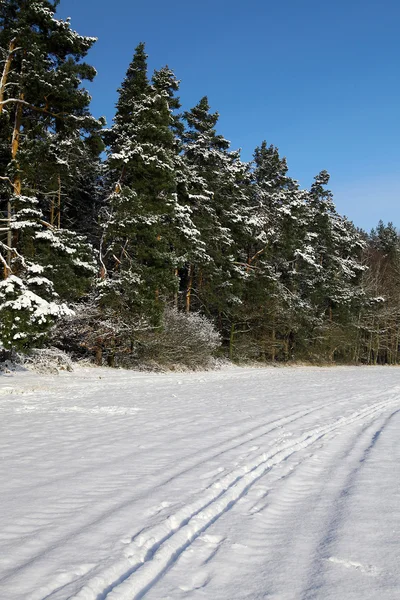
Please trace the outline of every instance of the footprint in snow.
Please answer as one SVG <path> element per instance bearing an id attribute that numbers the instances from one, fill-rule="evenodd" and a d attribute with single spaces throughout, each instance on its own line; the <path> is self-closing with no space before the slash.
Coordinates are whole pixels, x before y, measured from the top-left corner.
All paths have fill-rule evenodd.
<path id="1" fill-rule="evenodd" d="M 344 568 L 353 569 L 365 574 L 369 576 L 377 576 L 382 572 L 377 567 L 370 565 L 364 565 L 358 562 L 351 561 L 346 559 L 342 559 L 337 557 L 332 556 L 327 559 L 327 561 L 344 567 Z"/>
<path id="2" fill-rule="evenodd" d="M 201 480 L 208 479 L 220 474 L 225 471 L 225 467 L 219 467 L 209 472 L 203 474 L 199 476 L 200 481 Z"/>
<path id="3" fill-rule="evenodd" d="M 201 570 L 194 574 L 190 581 L 190 583 L 181 585 L 179 586 L 182 591 L 186 592 L 190 592 L 199 589 L 203 588 L 210 582 L 211 578 L 210 574 L 205 570 Z"/>
<path id="4" fill-rule="evenodd" d="M 160 513 L 166 509 L 171 507 L 173 504 L 172 502 L 164 501 L 158 505 L 154 507 L 150 508 L 145 512 L 146 516 L 154 516 Z"/>
<path id="5" fill-rule="evenodd" d="M 216 555 L 225 539 L 223 536 L 208 534 L 204 534 L 199 537 L 199 541 L 198 558 L 202 560 L 203 565 L 207 565 Z M 202 549 L 200 545 L 200 544 L 202 544 Z"/>
<path id="6" fill-rule="evenodd" d="M 259 451 L 260 447 L 258 446 L 252 446 L 252 447 L 244 451 L 239 457 L 239 461 L 241 461 L 248 457 L 249 455 Z"/>
<path id="7" fill-rule="evenodd" d="M 223 536 L 217 535 L 208 534 L 204 534 L 199 537 L 199 541 L 200 540 L 208 544 L 214 545 L 218 545 L 222 543 L 223 542 L 225 538 Z"/>
<path id="8" fill-rule="evenodd" d="M 231 545 L 231 549 L 235 552 L 246 555 L 251 555 L 253 554 L 253 550 L 246 545 L 247 544 L 238 543 L 234 543 Z"/>

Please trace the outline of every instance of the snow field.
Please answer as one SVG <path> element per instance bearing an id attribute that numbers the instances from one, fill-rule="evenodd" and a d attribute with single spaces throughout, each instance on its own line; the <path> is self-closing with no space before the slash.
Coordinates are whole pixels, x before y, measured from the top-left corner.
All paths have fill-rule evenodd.
<path id="1" fill-rule="evenodd" d="M 400 501 L 398 483 L 400 387 L 397 368 L 343 368 L 331 369 L 293 368 L 287 369 L 232 369 L 216 373 L 153 375 L 101 370 L 83 370 L 56 378 L 24 374 L 0 379 L 0 406 L 2 422 L 0 481 L 2 486 L 0 584 L 1 598 L 18 599 L 131 600 L 141 598 L 275 598 L 280 600 L 322 598 L 395 599 L 400 583 L 398 570 Z"/>

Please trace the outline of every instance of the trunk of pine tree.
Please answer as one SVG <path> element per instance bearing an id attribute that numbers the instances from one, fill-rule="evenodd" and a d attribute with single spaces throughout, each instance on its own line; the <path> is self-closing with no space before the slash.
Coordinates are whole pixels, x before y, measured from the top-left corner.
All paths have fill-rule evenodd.
<path id="1" fill-rule="evenodd" d="M 200 298 L 204 284 L 204 273 L 203 271 L 200 267 L 196 275 L 196 290 L 197 298 Z"/>
<path id="2" fill-rule="evenodd" d="M 333 348 L 334 345 L 332 337 L 332 324 L 333 318 L 332 307 L 330 304 L 328 312 L 329 317 L 328 334 L 328 346 L 329 360 L 332 364 L 334 361 L 334 354 L 336 350 L 337 349 Z"/>
<path id="3" fill-rule="evenodd" d="M 267 346 L 266 333 L 263 333 L 263 334 L 260 345 L 260 358 L 264 363 L 267 359 Z"/>
<path id="4" fill-rule="evenodd" d="M 62 175 L 58 174 L 58 188 L 57 207 L 57 226 L 59 230 L 61 227 L 61 195 L 62 191 L 61 184 L 61 176 Z"/>
<path id="5" fill-rule="evenodd" d="M 16 108 L 13 133 L 11 143 L 11 156 L 13 161 L 15 161 L 18 153 L 20 137 L 23 109 L 22 103 L 18 102 Z M 12 248 L 13 244 L 11 225 L 13 207 L 10 198 L 7 203 L 7 220 L 8 224 L 7 239 L 7 244 L 8 248 L 7 253 L 7 263 L 9 268 L 4 270 L 4 275 L 6 279 L 11 273 Z M 17 174 L 14 179 L 13 186 L 15 195 L 21 195 L 22 184 L 18 164 L 17 166 Z M 24 94 L 22 92 L 19 99 L 24 100 Z"/>
<path id="6" fill-rule="evenodd" d="M 7 247 L 8 245 L 7 253 L 7 257 L 6 261 L 8 266 L 8 269 L 5 268 L 4 274 L 6 279 L 11 273 L 12 245 L 12 232 L 11 227 L 12 209 L 12 205 L 11 200 L 8 200 L 7 205 L 7 221 L 8 225 L 7 238 Z"/>
<path id="7" fill-rule="evenodd" d="M 3 279 L 7 279 L 10 274 L 9 264 L 7 258 L 8 260 L 8 256 L 6 256 L 6 260 L 2 255 L 1 257 L 1 261 L 3 265 Z"/>
<path id="8" fill-rule="evenodd" d="M 395 341 L 395 352 L 394 356 L 395 364 L 398 364 L 399 356 L 399 352 L 400 334 L 400 330 L 398 327 L 397 329 Z"/>
<path id="9" fill-rule="evenodd" d="M 373 336 L 373 332 L 371 328 L 370 335 L 368 351 L 368 357 L 367 362 L 368 364 L 372 364 L 372 354 Z M 372 328 L 373 326 L 373 321 L 372 323 Z"/>
<path id="10" fill-rule="evenodd" d="M 49 221 L 51 226 L 54 226 L 55 212 L 55 201 L 53 196 L 52 198 L 50 208 L 50 221 Z"/>
<path id="11" fill-rule="evenodd" d="M 395 365 L 396 363 L 396 327 L 395 322 L 393 322 L 392 331 L 392 337 L 391 352 L 392 364 Z"/>
<path id="12" fill-rule="evenodd" d="M 360 329 L 361 317 L 361 313 L 359 313 L 358 318 L 358 325 L 356 330 L 355 343 L 353 357 L 353 362 L 355 362 L 355 364 L 359 364 L 360 350 Z"/>
<path id="13" fill-rule="evenodd" d="M 234 353 L 235 333 L 235 323 L 233 322 L 232 321 L 230 334 L 229 353 L 229 358 L 232 362 L 233 361 Z"/>
<path id="14" fill-rule="evenodd" d="M 174 272 L 176 285 L 176 290 L 174 296 L 174 303 L 175 309 L 178 309 L 178 300 L 179 282 L 179 271 L 177 267 Z"/>
<path id="15" fill-rule="evenodd" d="M 57 178 L 58 183 L 57 198 L 52 198 L 50 210 L 50 226 L 57 226 L 59 229 L 61 225 L 61 197 L 62 191 L 61 180 L 61 176 L 62 175 L 58 174 L 58 180 Z"/>
<path id="16" fill-rule="evenodd" d="M 189 313 L 191 309 L 191 297 L 193 284 L 194 272 L 194 266 L 191 264 L 189 268 L 188 280 L 188 284 L 186 292 L 186 303 L 185 308 L 187 313 Z"/>
<path id="17" fill-rule="evenodd" d="M 389 335 L 388 355 L 388 358 L 389 364 L 393 365 L 394 363 L 394 335 L 392 326 L 390 323 L 389 328 L 390 326 Z"/>
<path id="18" fill-rule="evenodd" d="M 378 363 L 379 354 L 380 346 L 379 329 L 380 325 L 378 320 L 376 334 L 375 339 L 374 358 L 374 365 L 377 365 Z"/>
<path id="19" fill-rule="evenodd" d="M 274 314 L 272 321 L 271 343 L 271 361 L 275 363 L 276 357 L 276 333 L 275 320 L 275 316 Z"/>
<path id="20" fill-rule="evenodd" d="M 11 150 L 12 160 L 16 159 L 19 148 L 20 137 L 22 118 L 23 111 L 23 107 L 22 102 L 18 102 L 16 107 L 15 116 L 14 127 L 12 137 Z M 21 194 L 21 179 L 19 171 L 14 180 L 14 184 L 16 196 Z M 20 95 L 20 100 L 23 101 L 24 99 L 24 94 L 22 91 Z"/>
<path id="21" fill-rule="evenodd" d="M 13 54 L 15 49 L 16 45 L 15 39 L 10 42 L 9 48 L 8 55 L 5 62 L 2 75 L 0 82 L 0 115 L 3 110 L 3 106 L 4 96 L 8 78 L 9 73 L 11 66 Z"/>
<path id="22" fill-rule="evenodd" d="M 160 289 L 157 287 L 155 291 L 155 300 L 157 305 L 159 304 L 160 300 Z M 160 242 L 162 238 L 161 234 L 158 234 L 156 237 L 156 241 L 159 242 Z"/>
<path id="23" fill-rule="evenodd" d="M 116 361 L 115 363 L 116 346 L 116 342 L 115 337 L 113 337 L 110 344 L 110 352 L 107 357 L 107 363 L 109 367 L 114 368 L 115 368 Z"/>
<path id="24" fill-rule="evenodd" d="M 389 322 L 386 323 L 387 335 L 387 345 L 386 358 L 386 362 L 389 364 L 393 364 L 392 361 L 392 354 L 393 342 L 392 331 L 391 326 Z"/>
<path id="25" fill-rule="evenodd" d="M 96 360 L 95 358 L 96 363 L 98 366 L 102 366 L 102 354 L 103 356 L 102 350 L 100 346 L 99 345 L 96 349 Z"/>
<path id="26" fill-rule="evenodd" d="M 284 341 L 284 348 L 285 362 L 288 362 L 289 360 L 289 337 L 287 336 L 285 336 Z"/>

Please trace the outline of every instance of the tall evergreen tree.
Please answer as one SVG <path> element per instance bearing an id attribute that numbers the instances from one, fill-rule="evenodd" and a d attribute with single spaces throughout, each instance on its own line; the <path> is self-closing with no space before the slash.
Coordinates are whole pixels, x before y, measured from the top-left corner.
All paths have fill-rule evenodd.
<path id="1" fill-rule="evenodd" d="M 329 180 L 329 174 L 323 170 L 315 179 L 307 198 L 307 245 L 302 252 L 297 252 L 298 269 L 301 274 L 299 281 L 299 291 L 302 297 L 308 298 L 314 313 L 314 332 L 311 321 L 308 325 L 310 335 L 317 343 L 315 353 L 322 356 L 325 351 L 328 358 L 333 358 L 338 346 L 352 343 L 351 339 L 345 341 L 343 335 L 344 327 L 349 325 L 353 308 L 357 308 L 363 297 L 361 281 L 364 268 L 362 264 L 362 253 L 364 242 L 352 224 L 348 220 L 337 213 L 331 192 L 325 188 Z"/>
<path id="2" fill-rule="evenodd" d="M 54 15 L 58 2 L 17 0 L 7 0 L 0 4 L 0 45 L 4 59 L 0 87 L 1 171 L 1 211 L 3 215 L 3 235 L 0 239 L 0 259 L 2 263 L 4 280 L 0 285 L 1 336 L 4 345 L 10 347 L 17 341 L 19 346 L 29 345 L 58 315 L 65 313 L 66 309 L 57 299 L 57 293 L 79 294 L 95 271 L 93 252 L 84 239 L 73 232 L 62 228 L 61 216 L 64 204 L 69 204 L 68 183 L 82 174 L 82 161 L 76 160 L 79 153 L 93 167 L 95 153 L 90 154 L 88 148 L 97 135 L 102 124 L 91 116 L 89 110 L 90 96 L 81 85 L 81 80 L 92 80 L 96 71 L 82 60 L 96 39 L 80 36 L 71 29 L 69 21 L 57 20 Z M 21 315 L 18 321 L 15 311 Z"/>
<path id="3" fill-rule="evenodd" d="M 189 310 L 191 297 L 195 296 L 197 300 L 195 307 L 207 306 L 208 310 L 219 319 L 220 326 L 225 320 L 230 327 L 236 307 L 241 304 L 241 291 L 246 272 L 243 249 L 244 238 L 249 232 L 248 222 L 249 218 L 248 206 L 249 166 L 240 160 L 240 154 L 229 150 L 230 142 L 215 131 L 219 116 L 218 113 L 211 113 L 207 97 L 203 97 L 195 107 L 183 115 L 189 127 L 184 135 L 184 156 L 186 163 L 191 170 L 193 177 L 188 196 L 194 224 L 199 231 L 206 250 L 198 263 L 189 264 L 187 271 L 187 310 Z"/>
<path id="4" fill-rule="evenodd" d="M 380 220 L 377 226 L 366 238 L 366 243 L 364 253 L 364 260 L 367 267 L 363 277 L 363 287 L 367 300 L 361 308 L 358 316 L 359 326 L 358 343 L 354 358 L 359 361 L 375 364 L 381 363 L 398 364 L 400 357 L 400 240 L 398 232 L 392 223 L 385 224 Z"/>
<path id="5" fill-rule="evenodd" d="M 184 231 L 185 222 L 190 224 L 190 216 L 178 202 L 179 146 L 176 134 L 180 125 L 174 112 L 180 105 L 175 95 L 178 87 L 178 81 L 167 67 L 156 72 L 151 83 L 147 75 L 147 57 L 143 43 L 138 45 L 120 90 L 114 125 L 106 136 L 110 149 L 107 165 L 109 186 L 113 189 L 106 206 L 107 214 L 104 231 L 104 267 L 107 275 L 101 287 L 104 301 L 114 303 L 118 309 L 144 313 L 157 319 L 166 301 L 175 296 L 178 290 L 179 251 L 183 252 L 180 238 Z"/>
<path id="6" fill-rule="evenodd" d="M 251 231 L 247 246 L 247 268 L 248 276 L 243 314 L 243 322 L 246 316 L 247 333 L 244 337 L 244 344 L 248 344 L 254 358 L 262 356 L 273 361 L 277 358 L 289 358 L 289 340 L 296 325 L 299 314 L 299 306 L 293 274 L 294 251 L 301 246 L 304 233 L 304 205 L 305 193 L 298 189 L 298 184 L 287 175 L 288 168 L 285 159 L 280 157 L 278 149 L 264 141 L 254 152 L 254 158 L 250 196 L 251 220 L 250 218 Z M 246 333 L 246 327 L 241 329 Z"/>

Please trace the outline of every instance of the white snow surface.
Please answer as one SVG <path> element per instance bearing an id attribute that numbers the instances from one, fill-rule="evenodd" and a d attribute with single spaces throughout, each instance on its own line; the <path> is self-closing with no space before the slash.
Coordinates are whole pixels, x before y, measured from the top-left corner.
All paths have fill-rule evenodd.
<path id="1" fill-rule="evenodd" d="M 165 600 L 169 599 L 252 600 L 395 600 L 400 594 L 400 370 L 395 368 L 229 368 L 218 372 L 155 374 L 89 368 L 54 376 L 19 373 L 0 376 L 0 599 L 5 600 Z"/>

